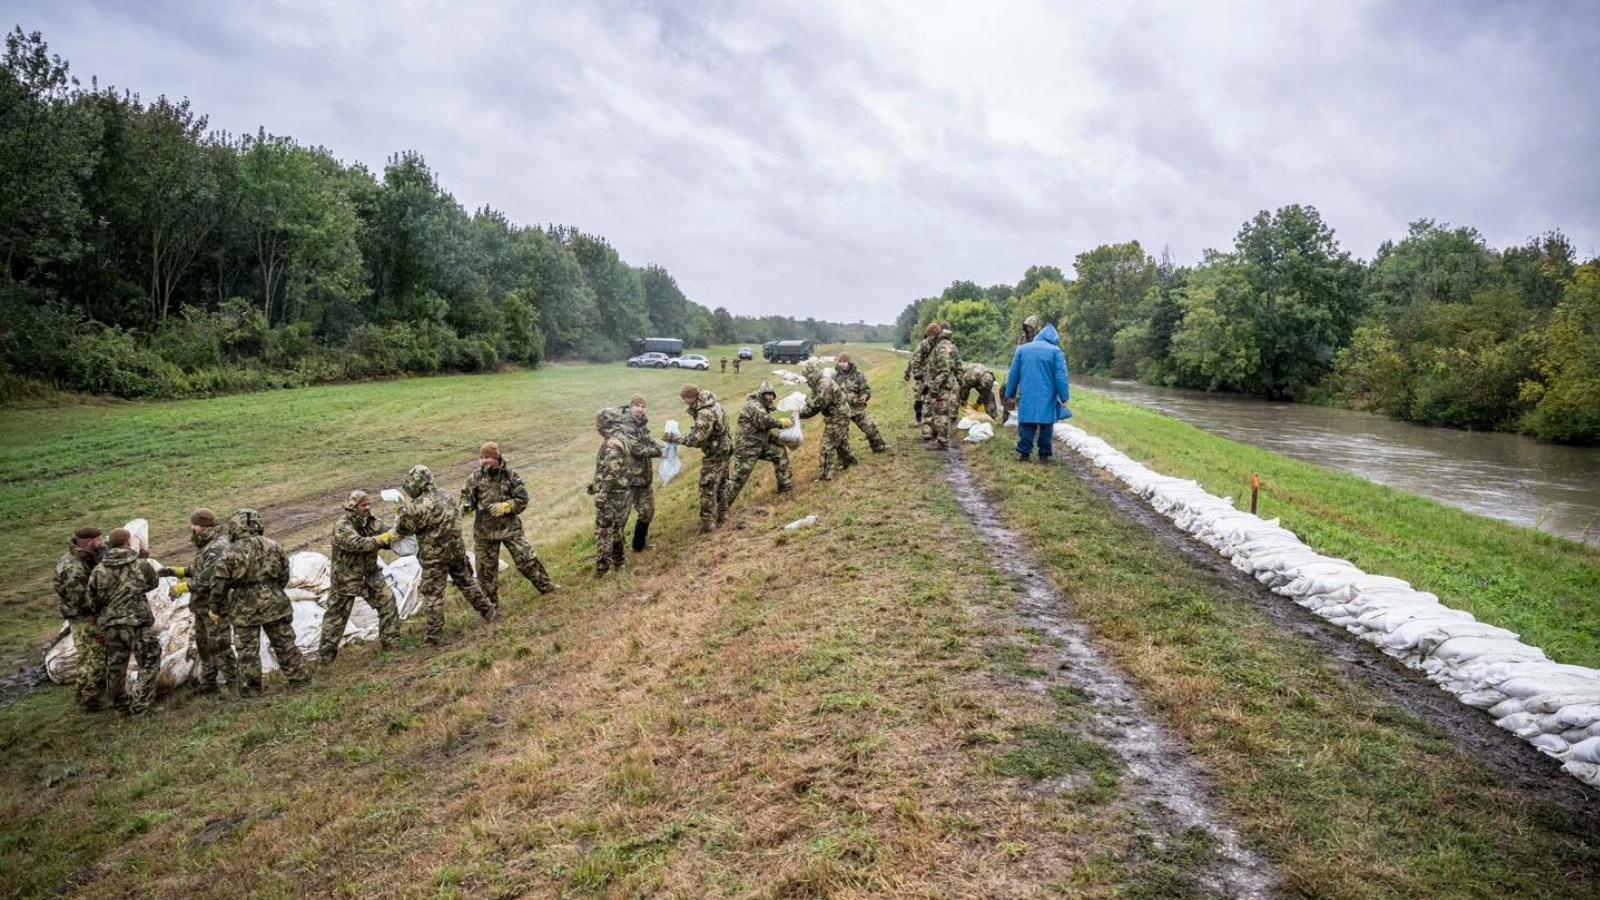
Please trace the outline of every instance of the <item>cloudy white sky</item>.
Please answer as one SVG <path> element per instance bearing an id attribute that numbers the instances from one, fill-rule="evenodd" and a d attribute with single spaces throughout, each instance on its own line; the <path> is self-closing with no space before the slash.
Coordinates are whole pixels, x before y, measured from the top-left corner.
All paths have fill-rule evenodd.
<path id="1" fill-rule="evenodd" d="M 816 0 L 788 3 L 658 2 L 100 2 L 0 0 L 16 24 L 41 31 L 78 73 L 151 95 L 189 96 L 219 129 L 283 133 L 377 167 L 396 149 L 419 149 L 468 209 L 490 203 L 523 223 L 567 222 L 609 238 L 630 262 L 665 264 L 694 300 L 743 312 L 890 321 L 903 304 L 960 278 L 1011 283 L 1034 262 L 1070 267 L 1074 255 L 1101 243 L 1133 239 L 1184 262 L 1230 242 L 1240 223 L 1257 210 L 1300 201 L 1318 206 L 1347 249 L 1364 258 L 1418 217 L 1476 226 L 1496 245 L 1561 227 L 1587 256 L 1600 252 L 1600 19 L 1594 4 L 1438 2 L 1085 3 Z"/>

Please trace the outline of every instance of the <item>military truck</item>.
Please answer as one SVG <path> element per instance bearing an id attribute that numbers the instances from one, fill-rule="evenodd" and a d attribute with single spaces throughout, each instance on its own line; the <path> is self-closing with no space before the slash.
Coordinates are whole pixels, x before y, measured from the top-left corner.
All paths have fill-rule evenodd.
<path id="1" fill-rule="evenodd" d="M 782 340 L 763 343 L 763 358 L 769 362 L 778 363 L 795 363 L 802 362 L 812 356 L 816 341 L 808 340 Z"/>
<path id="2" fill-rule="evenodd" d="M 639 356 L 649 352 L 657 352 L 662 353 L 671 358 L 679 357 L 683 351 L 684 343 L 683 339 L 655 337 L 651 338 L 638 338 L 631 341 L 630 350 L 632 356 Z"/>

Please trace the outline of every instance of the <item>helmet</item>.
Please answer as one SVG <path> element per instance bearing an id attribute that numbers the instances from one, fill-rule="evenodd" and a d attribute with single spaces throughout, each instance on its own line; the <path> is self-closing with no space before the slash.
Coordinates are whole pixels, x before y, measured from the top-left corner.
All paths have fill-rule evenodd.
<path id="1" fill-rule="evenodd" d="M 346 502 L 343 507 L 346 511 L 355 512 L 360 504 L 369 500 L 369 495 L 364 490 L 353 490 L 350 494 Z"/>
<path id="2" fill-rule="evenodd" d="M 434 485 L 434 478 L 430 469 L 425 465 L 420 464 L 413 467 L 408 473 L 404 489 L 405 493 L 414 499 L 433 489 Z"/>
<path id="3" fill-rule="evenodd" d="M 247 536 L 260 535 L 264 533 L 264 525 L 258 512 L 253 509 L 243 508 L 235 512 L 228 522 L 228 527 L 230 538 L 237 539 Z"/>

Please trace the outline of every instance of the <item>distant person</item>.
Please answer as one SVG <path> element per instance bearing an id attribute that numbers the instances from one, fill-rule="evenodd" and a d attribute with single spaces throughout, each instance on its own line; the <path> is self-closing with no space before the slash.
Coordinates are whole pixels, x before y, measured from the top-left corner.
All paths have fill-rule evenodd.
<path id="1" fill-rule="evenodd" d="M 239 678 L 238 687 L 241 697 L 255 696 L 262 692 L 262 634 L 266 637 L 273 656 L 291 686 L 304 686 L 310 680 L 293 628 L 293 606 L 286 592 L 290 572 L 287 554 L 277 542 L 265 536 L 262 519 L 254 509 L 238 509 L 227 523 L 229 544 L 216 564 L 213 589 L 231 618 Z"/>
<path id="2" fill-rule="evenodd" d="M 1045 325 L 1036 338 L 1015 351 L 1006 382 L 1005 396 L 1008 401 L 1021 398 L 1017 405 L 1017 416 L 1019 423 L 1018 462 L 1028 462 L 1036 443 L 1040 464 L 1048 464 L 1053 452 L 1052 437 L 1055 422 L 1072 416 L 1066 405 L 1069 399 L 1069 377 L 1065 356 L 1059 345 L 1059 338 L 1054 325 Z"/>
<path id="3" fill-rule="evenodd" d="M 733 362 L 734 370 L 734 374 L 737 375 L 740 373 L 742 358 L 736 357 Z"/>
<path id="4" fill-rule="evenodd" d="M 772 463 L 779 493 L 785 493 L 793 489 L 793 476 L 786 448 L 775 433 L 792 425 L 791 418 L 774 416 L 777 392 L 770 382 L 763 382 L 747 399 L 737 418 L 738 432 L 734 447 L 733 471 L 727 484 L 723 507 L 730 510 L 758 462 L 765 460 Z"/>
<path id="5" fill-rule="evenodd" d="M 61 557 L 55 568 L 54 587 L 58 598 L 60 614 L 69 624 L 77 656 L 77 668 L 75 684 L 77 705 L 86 713 L 101 709 L 105 682 L 104 650 L 95 609 L 88 600 L 87 588 L 92 573 L 105 555 L 101 529 L 91 526 L 85 526 L 78 529 L 69 540 L 67 552 Z"/>
<path id="6" fill-rule="evenodd" d="M 322 624 L 318 656 L 319 664 L 330 665 L 337 655 L 355 599 L 360 596 L 378 615 L 380 648 L 386 651 L 394 649 L 399 638 L 400 622 L 393 593 L 384 580 L 378 551 L 391 545 L 397 538 L 397 533 L 389 530 L 371 511 L 371 499 L 365 491 L 355 489 L 349 496 L 333 532 L 331 550 L 332 588 Z"/>
<path id="7" fill-rule="evenodd" d="M 728 361 L 726 357 L 722 357 L 720 360 L 720 373 L 725 375 L 727 371 Z"/>
<path id="8" fill-rule="evenodd" d="M 530 503 L 529 495 L 523 479 L 505 460 L 497 443 L 489 440 L 480 447 L 479 467 L 470 474 L 461 494 L 463 509 L 474 512 L 474 549 L 476 556 L 476 577 L 486 602 L 497 610 L 499 605 L 498 578 L 500 550 L 504 547 L 518 571 L 543 595 L 556 588 L 538 555 L 526 538 L 520 516 Z"/>
<path id="9" fill-rule="evenodd" d="M 621 530 L 628 512 L 630 498 L 627 481 L 628 452 L 625 439 L 621 435 L 624 425 L 621 412 L 613 408 L 599 410 L 595 422 L 596 430 L 603 440 L 597 453 L 594 477 L 586 490 L 594 499 L 596 514 L 595 526 L 596 576 L 601 577 L 614 570 L 620 572 L 624 564 Z"/>
<path id="10" fill-rule="evenodd" d="M 130 532 L 118 527 L 109 534 L 109 548 L 90 576 L 86 589 L 87 601 L 95 610 L 106 659 L 106 682 L 114 707 L 126 715 L 139 715 L 147 709 L 154 695 L 162 653 L 147 595 L 159 585 L 155 568 L 130 547 Z M 127 689 L 127 671 L 130 657 L 137 661 L 140 676 L 132 692 Z"/>
<path id="11" fill-rule="evenodd" d="M 835 381 L 848 397 L 851 409 L 851 421 L 862 431 L 873 453 L 881 453 L 887 450 L 887 445 L 878 428 L 868 411 L 868 406 L 871 396 L 871 389 L 865 375 L 846 352 L 841 352 L 837 358 Z"/>
<path id="12" fill-rule="evenodd" d="M 1029 315 L 1024 320 L 1022 324 L 1022 337 L 1017 346 L 1021 346 L 1032 341 L 1037 337 L 1040 328 L 1039 323 L 1039 318 L 1035 315 Z"/>
<path id="13" fill-rule="evenodd" d="M 679 396 L 685 403 L 693 424 L 689 432 L 678 437 L 670 433 L 663 436 L 663 441 L 701 449 L 703 457 L 699 486 L 700 533 L 711 533 L 724 521 L 727 508 L 725 500 L 726 487 L 730 477 L 729 468 L 733 445 L 725 413 L 715 395 L 692 384 L 684 384 Z"/>

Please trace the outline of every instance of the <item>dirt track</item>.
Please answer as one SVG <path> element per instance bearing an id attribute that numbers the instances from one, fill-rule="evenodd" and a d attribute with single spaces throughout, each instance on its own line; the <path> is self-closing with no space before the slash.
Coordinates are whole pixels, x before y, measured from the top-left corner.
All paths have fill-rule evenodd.
<path id="1" fill-rule="evenodd" d="M 989 556 L 1020 596 L 1017 612 L 1023 624 L 1045 634 L 1054 645 L 1055 664 L 1052 679 L 1086 696 L 1092 733 L 1120 758 L 1131 777 L 1126 784 L 1133 795 L 1134 813 L 1158 840 L 1173 841 L 1185 832 L 1201 829 L 1214 840 L 1218 851 L 1213 869 L 1199 877 L 1217 895 L 1236 897 L 1271 897 L 1280 878 L 1268 863 L 1244 845 L 1236 829 L 1228 824 L 1200 770 L 1185 747 L 1149 709 L 1132 680 L 1096 647 L 1087 627 L 1073 619 L 1071 609 L 1020 536 L 1006 527 L 958 449 L 949 456 L 946 477 L 963 511 L 992 551 Z"/>

